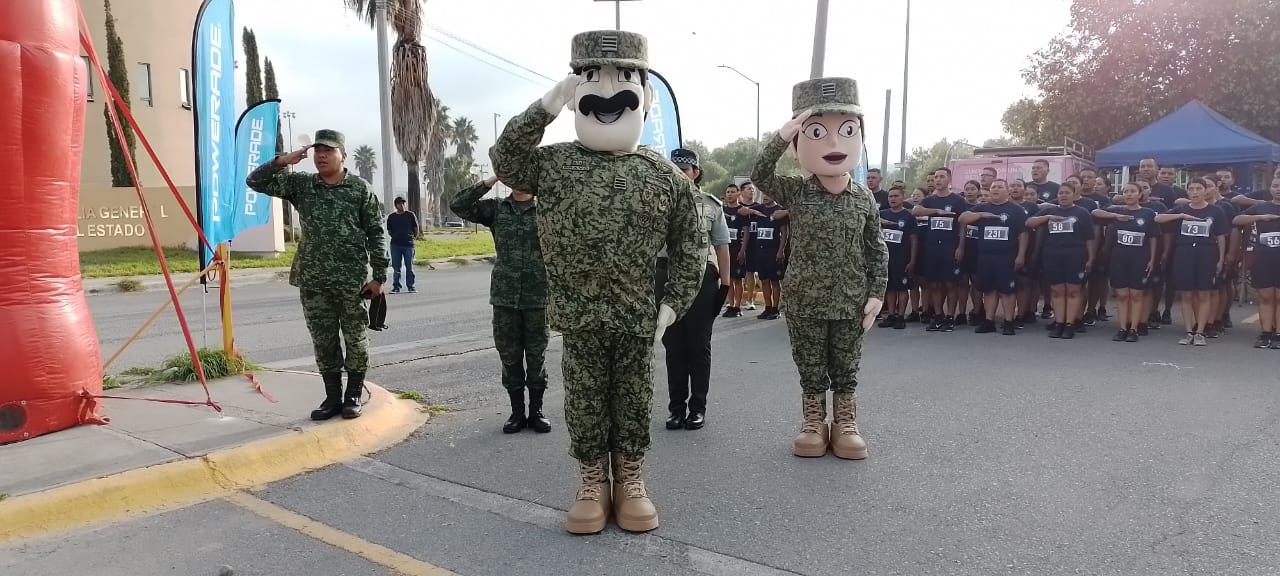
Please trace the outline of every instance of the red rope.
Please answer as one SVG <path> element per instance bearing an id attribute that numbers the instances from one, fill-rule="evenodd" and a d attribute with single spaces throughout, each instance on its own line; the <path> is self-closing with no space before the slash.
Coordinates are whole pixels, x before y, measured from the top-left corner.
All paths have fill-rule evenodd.
<path id="1" fill-rule="evenodd" d="M 99 395 L 83 394 L 85 398 L 100 399 L 135 400 L 178 405 L 203 406 L 210 406 L 217 412 L 222 413 L 222 408 L 215 403 L 211 404 L 207 402 L 165 399 L 130 397 L 125 397 L 106 395 Z"/>
<path id="2" fill-rule="evenodd" d="M 157 255 L 164 278 L 198 378 L 206 396 L 204 404 L 221 413 L 221 409 L 212 399 L 201 362 L 175 288 L 167 261 L 155 231 L 155 227 L 134 166 L 134 161 L 128 147 L 124 145 L 126 138 L 113 102 L 128 115 L 128 107 L 117 91 L 101 65 L 89 34 L 90 29 L 78 3 L 81 44 L 97 71 L 101 86 L 106 86 L 111 97 L 105 104 L 123 154 L 137 194 L 152 245 Z M 163 168 L 141 131 L 131 120 L 131 126 L 147 148 L 158 168 L 164 174 Z M 165 178 L 190 220 L 191 215 L 166 173 Z M 208 247 L 208 241 L 196 225 L 196 229 L 202 241 Z"/>
<path id="3" fill-rule="evenodd" d="M 266 399 L 273 403 L 277 403 L 277 400 L 264 389 L 253 373 L 246 371 L 244 374 L 247 379 L 254 385 L 256 391 Z"/>

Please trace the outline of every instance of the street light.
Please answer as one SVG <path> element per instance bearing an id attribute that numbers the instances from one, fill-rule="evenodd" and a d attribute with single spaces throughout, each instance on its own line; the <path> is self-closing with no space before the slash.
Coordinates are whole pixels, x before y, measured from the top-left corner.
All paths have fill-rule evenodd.
<path id="1" fill-rule="evenodd" d="M 639 1 L 637 0 L 592 0 L 598 2 L 604 1 L 609 2 L 615 2 L 615 30 L 621 30 L 620 21 L 620 8 L 621 2 L 626 1 Z"/>
<path id="2" fill-rule="evenodd" d="M 761 140 L 760 123 L 760 83 L 749 77 L 734 67 L 722 64 L 717 66 L 719 68 L 723 68 L 728 69 L 736 73 L 743 78 L 755 85 L 756 89 L 756 135 L 757 143 L 759 144 Z"/>
<path id="3" fill-rule="evenodd" d="M 951 155 L 955 149 L 959 145 L 964 145 L 974 149 L 979 148 L 963 139 L 961 139 L 951 144 L 944 158 L 944 166 L 948 164 L 951 158 Z"/>
<path id="4" fill-rule="evenodd" d="M 292 119 L 296 118 L 296 113 L 290 111 L 281 112 L 281 117 L 285 119 L 287 123 L 288 138 L 289 146 L 287 147 L 282 147 L 282 149 L 286 149 L 286 151 L 292 151 L 296 145 L 293 140 L 292 125 Z"/>

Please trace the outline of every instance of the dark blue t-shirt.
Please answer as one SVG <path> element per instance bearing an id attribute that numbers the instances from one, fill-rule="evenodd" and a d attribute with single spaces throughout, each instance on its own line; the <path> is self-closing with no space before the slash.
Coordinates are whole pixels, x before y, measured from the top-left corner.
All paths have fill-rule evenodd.
<path id="1" fill-rule="evenodd" d="M 1041 184 L 1030 182 L 1025 185 L 1036 187 L 1037 198 L 1044 202 L 1056 203 L 1058 193 L 1060 189 L 1060 184 L 1052 181 L 1047 181 Z"/>
<path id="2" fill-rule="evenodd" d="M 730 252 L 735 255 L 737 250 L 740 246 L 740 228 L 748 224 L 748 217 L 738 215 L 738 211 L 744 206 L 740 204 L 734 206 L 724 205 L 723 210 L 727 227 L 729 232 L 730 242 Z"/>
<path id="3" fill-rule="evenodd" d="M 1104 209 L 1108 212 L 1130 216 L 1134 219 L 1128 221 L 1108 220 L 1109 231 L 1107 235 L 1107 240 L 1111 245 L 1113 257 L 1146 257 L 1146 251 L 1151 244 L 1160 234 L 1160 228 L 1156 224 L 1154 219 L 1157 213 L 1152 209 L 1139 206 L 1136 210 L 1131 210 L 1124 206 L 1112 206 Z"/>
<path id="4" fill-rule="evenodd" d="M 1280 220 L 1266 222 L 1261 220 L 1255 224 L 1256 237 L 1254 241 L 1261 253 L 1269 256 L 1273 254 L 1280 255 Z M 1254 204 L 1243 213 L 1252 216 L 1272 214 L 1280 215 L 1280 205 L 1270 202 Z"/>
<path id="5" fill-rule="evenodd" d="M 931 248 L 934 246 L 955 249 L 958 243 L 957 217 L 966 210 L 967 204 L 961 195 L 952 193 L 944 197 L 932 195 L 924 199 L 921 203 L 921 207 L 948 212 L 944 215 L 934 215 L 929 217 L 929 228 L 926 238 Z"/>
<path id="6" fill-rule="evenodd" d="M 897 212 L 887 209 L 880 211 L 880 219 L 893 223 L 893 225 L 881 222 L 881 234 L 889 251 L 890 259 L 894 261 L 904 261 L 909 260 L 912 237 L 917 233 L 917 224 L 909 210 L 904 209 Z"/>
<path id="7" fill-rule="evenodd" d="M 1012 202 L 1007 202 L 1000 204 L 988 203 L 980 204 L 972 210 L 976 212 L 987 212 L 995 214 L 997 218 L 985 218 L 978 221 L 975 225 L 978 229 L 978 248 L 979 254 L 990 254 L 1009 255 L 1016 254 L 1020 237 L 1025 228 L 1026 212 L 1023 207 Z"/>
<path id="8" fill-rule="evenodd" d="M 1185 220 L 1179 220 L 1172 222 L 1176 226 L 1171 231 L 1176 234 L 1175 245 L 1180 246 L 1204 246 L 1213 244 L 1215 238 L 1230 232 L 1230 224 L 1224 213 L 1217 205 L 1211 204 L 1201 208 L 1192 208 L 1189 203 L 1173 207 L 1168 213 L 1173 214 L 1188 214 L 1199 219 L 1199 221 Z"/>
<path id="9" fill-rule="evenodd" d="M 1087 248 L 1087 242 L 1093 238 L 1092 220 L 1089 211 L 1078 205 L 1064 209 L 1059 206 L 1048 207 L 1040 211 L 1036 216 L 1061 216 L 1065 220 L 1055 221 L 1051 220 L 1045 224 L 1047 232 L 1044 241 L 1044 249 L 1046 253 L 1082 252 Z"/>
<path id="10" fill-rule="evenodd" d="M 771 251 L 775 254 L 781 240 L 781 231 L 784 223 L 771 217 L 776 212 L 784 208 L 780 205 L 776 204 L 769 206 L 761 204 L 752 207 L 765 215 L 763 217 L 755 216 L 750 217 L 750 226 L 752 230 L 752 249 L 757 250 Z"/>
<path id="11" fill-rule="evenodd" d="M 1157 183 L 1151 184 L 1151 196 L 1159 199 L 1168 206 L 1173 206 L 1178 199 L 1184 199 L 1188 198 L 1185 190 L 1181 188 L 1174 186 Z"/>
<path id="12" fill-rule="evenodd" d="M 403 212 L 394 212 L 388 215 L 387 220 L 387 228 L 390 239 L 390 244 L 398 246 L 409 246 L 413 245 L 415 236 L 418 229 L 417 219 L 415 213 L 408 211 Z"/>

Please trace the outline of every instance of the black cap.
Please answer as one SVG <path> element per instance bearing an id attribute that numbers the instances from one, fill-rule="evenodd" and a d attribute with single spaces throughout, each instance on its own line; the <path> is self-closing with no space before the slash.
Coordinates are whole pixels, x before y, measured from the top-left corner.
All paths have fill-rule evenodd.
<path id="1" fill-rule="evenodd" d="M 405 203 L 406 201 L 404 197 L 398 196 L 393 200 L 395 204 Z"/>
<path id="2" fill-rule="evenodd" d="M 681 148 L 677 148 L 671 152 L 671 161 L 678 165 L 697 167 L 699 166 L 698 156 L 695 151 Z"/>

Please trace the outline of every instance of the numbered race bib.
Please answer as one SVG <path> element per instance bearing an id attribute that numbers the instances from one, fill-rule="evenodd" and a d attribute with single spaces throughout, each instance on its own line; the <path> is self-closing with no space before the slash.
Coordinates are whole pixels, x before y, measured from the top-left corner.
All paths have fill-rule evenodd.
<path id="1" fill-rule="evenodd" d="M 757 236 L 760 240 L 774 240 L 774 228 L 769 228 L 761 227 L 756 230 Z"/>
<path id="2" fill-rule="evenodd" d="M 729 231 L 729 238 L 731 242 L 736 242 L 738 239 L 738 229 L 734 228 L 729 228 L 728 233 Z"/>
<path id="3" fill-rule="evenodd" d="M 1116 239 L 1118 245 L 1137 247 L 1143 247 L 1145 240 L 1145 233 L 1143 232 L 1117 230 Z"/>
<path id="4" fill-rule="evenodd" d="M 971 239 L 978 239 L 978 230 L 975 226 L 967 225 L 966 227 L 965 234 L 966 238 Z"/>
<path id="5" fill-rule="evenodd" d="M 1280 248 L 1280 232 L 1266 232 L 1258 235 L 1258 245 L 1268 248 Z"/>
<path id="6" fill-rule="evenodd" d="M 930 217 L 930 230 L 938 230 L 953 231 L 953 221 L 951 218 L 943 217 Z"/>
<path id="7" fill-rule="evenodd" d="M 1049 221 L 1049 234 L 1074 233 L 1074 225 L 1076 221 L 1075 218 L 1070 218 L 1060 221 Z"/>
<path id="8" fill-rule="evenodd" d="M 984 228 L 983 235 L 983 240 L 1000 241 L 1009 241 L 1009 228 L 1005 226 L 989 226 Z"/>
<path id="9" fill-rule="evenodd" d="M 1181 224 L 1181 235 L 1191 237 L 1197 237 L 1208 238 L 1210 234 L 1210 223 L 1206 221 L 1187 221 L 1183 220 Z"/>
<path id="10" fill-rule="evenodd" d="M 902 244 L 903 232 L 899 230 L 889 229 L 882 229 L 881 231 L 883 240 L 887 243 L 898 244 Z"/>

